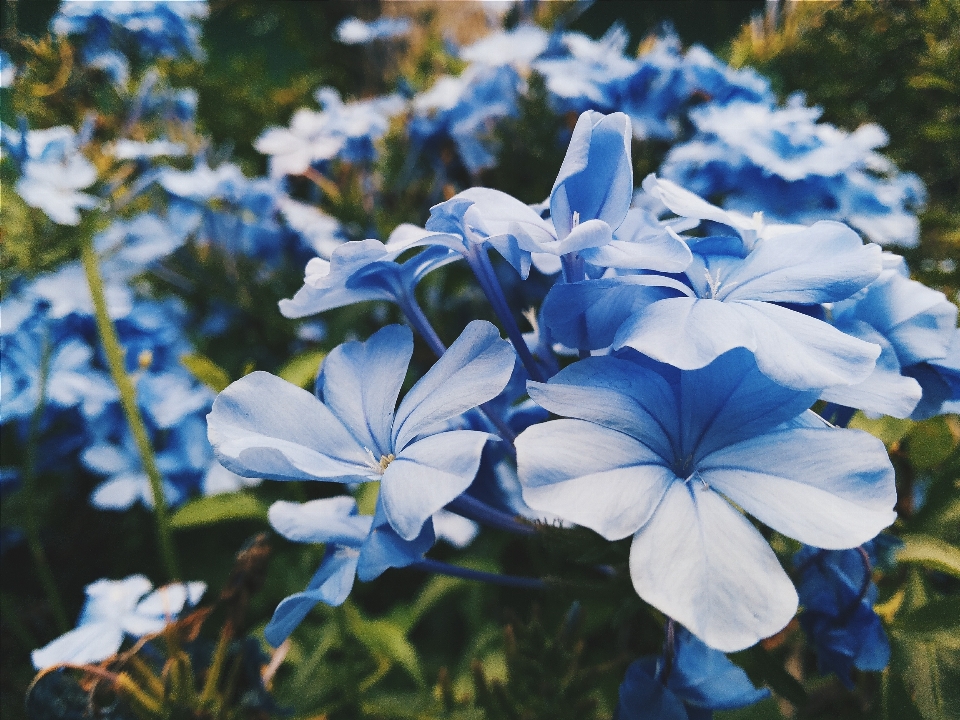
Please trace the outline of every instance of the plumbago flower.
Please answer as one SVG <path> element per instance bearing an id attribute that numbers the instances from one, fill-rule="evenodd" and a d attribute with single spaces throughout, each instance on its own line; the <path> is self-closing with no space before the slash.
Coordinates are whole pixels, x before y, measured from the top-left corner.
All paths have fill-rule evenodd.
<path id="1" fill-rule="evenodd" d="M 619 691 L 619 700 L 616 715 L 617 720 L 711 720 L 713 710 L 728 710 L 747 706 L 769 697 L 769 690 L 755 688 L 745 673 L 722 653 L 705 645 L 687 631 L 682 628 L 677 634 L 670 659 L 650 656 L 639 659 L 630 665 Z"/>
<path id="2" fill-rule="evenodd" d="M 797 610 L 797 594 L 770 547 L 738 508 L 782 534 L 821 548 L 851 548 L 870 539 L 895 519 L 894 472 L 881 441 L 863 432 L 833 428 L 806 410 L 817 397 L 816 391 L 800 392 L 778 385 L 763 374 L 751 354 L 741 349 L 723 354 L 705 368 L 686 371 L 644 359 L 637 363 L 617 357 L 592 357 L 567 367 L 545 384 L 528 382 L 529 396 L 552 413 L 566 417 L 527 428 L 516 440 L 518 470 L 526 504 L 590 528 L 612 541 L 631 536 L 630 575 L 639 597 L 680 622 L 714 649 L 737 651 L 781 630 Z"/>
<path id="3" fill-rule="evenodd" d="M 957 307 L 942 293 L 911 280 L 903 258 L 886 252 L 883 257 L 884 268 L 878 279 L 853 296 L 831 306 L 831 323 L 846 333 L 878 345 L 883 349 L 875 371 L 862 382 L 852 386 L 832 388 L 823 394 L 822 398 L 841 405 L 894 416 L 921 419 L 937 414 L 944 399 L 951 396 L 951 383 L 960 388 L 960 373 L 956 367 L 958 361 L 955 347 L 951 359 L 951 346 L 957 334 Z"/>
<path id="4" fill-rule="evenodd" d="M 176 618 L 184 608 L 196 605 L 207 588 L 204 582 L 174 583 L 150 592 L 152 583 L 144 575 L 133 575 L 121 580 L 101 579 L 86 587 L 87 598 L 79 619 L 77 628 L 61 636 L 45 646 L 32 652 L 31 656 L 34 666 L 39 670 L 63 663 L 76 664 L 96 663 L 117 653 L 126 634 L 137 637 L 161 631 L 166 624 Z"/>
<path id="5" fill-rule="evenodd" d="M 801 625 L 816 645 L 819 669 L 823 673 L 834 672 L 847 687 L 853 688 L 851 673 L 853 668 L 865 671 L 882 671 L 889 662 L 890 646 L 879 617 L 873 609 L 879 591 L 871 578 L 869 553 L 875 549 L 875 543 L 868 543 L 856 550 L 828 551 L 806 546 L 792 560 L 800 575 L 799 596 L 804 609 L 800 617 Z"/>
<path id="6" fill-rule="evenodd" d="M 565 345 L 595 349 L 612 345 L 614 349 L 632 348 L 656 360 L 687 370 L 702 368 L 733 348 L 743 347 L 753 352 L 761 370 L 776 382 L 802 391 L 861 382 L 871 373 L 881 349 L 877 345 L 849 336 L 813 316 L 820 304 L 846 299 L 877 278 L 882 268 L 880 246 L 863 244 L 855 232 L 840 223 L 827 222 L 765 238 L 758 230 L 676 186 L 651 176 L 644 184 L 657 192 L 669 209 L 683 216 L 731 223 L 743 237 L 712 237 L 687 240 L 694 259 L 679 279 L 649 275 L 618 277 L 553 286 L 544 303 L 544 316 L 554 338 Z M 611 292 L 620 294 L 616 306 L 604 296 Z"/>
<path id="7" fill-rule="evenodd" d="M 343 482 L 380 481 L 384 516 L 402 539 L 414 540 L 432 515 L 460 495 L 471 484 L 490 433 L 471 430 L 450 430 L 447 421 L 498 395 L 508 383 L 516 356 L 491 323 L 474 320 L 394 409 L 413 349 L 412 331 L 396 324 L 381 329 L 365 342 L 348 342 L 328 354 L 317 381 L 316 397 L 268 373 L 256 372 L 234 383 L 219 395 L 208 418 L 209 439 L 221 464 L 238 475 L 282 480 L 309 479 Z"/>
<path id="8" fill-rule="evenodd" d="M 414 539 L 404 540 L 388 523 L 382 502 L 378 501 L 375 515 L 359 515 L 355 499 L 341 496 L 299 504 L 280 500 L 272 505 L 269 512 L 270 524 L 284 537 L 298 543 L 322 543 L 326 545 L 326 554 L 320 567 L 304 591 L 288 597 L 280 603 L 265 631 L 265 637 L 275 647 L 284 641 L 318 602 L 333 606 L 341 605 L 351 592 L 355 576 L 362 581 L 372 581 L 388 568 L 408 566 L 417 561 L 435 542 L 435 534 L 432 520 L 428 519 Z"/>

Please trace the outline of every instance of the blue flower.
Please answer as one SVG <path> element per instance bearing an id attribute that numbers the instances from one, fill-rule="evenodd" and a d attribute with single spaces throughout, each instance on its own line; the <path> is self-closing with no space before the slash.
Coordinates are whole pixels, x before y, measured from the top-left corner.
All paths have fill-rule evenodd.
<path id="1" fill-rule="evenodd" d="M 630 575 L 640 597 L 678 621 L 712 647 L 726 651 L 742 649 L 782 629 L 798 607 L 795 590 L 764 538 L 732 503 L 784 535 L 822 547 L 848 549 L 874 536 L 896 518 L 893 469 L 881 442 L 866 433 L 829 427 L 807 409 L 818 393 L 798 392 L 778 385 L 761 374 L 750 352 L 738 350 L 726 353 L 701 370 L 685 371 L 648 361 L 638 364 L 614 357 L 592 357 L 567 367 L 545 384 L 528 383 L 530 397 L 554 414 L 574 418 L 550 421 L 526 429 L 516 440 L 518 470 L 526 504 L 595 530 L 610 541 L 632 536 Z"/>
<path id="2" fill-rule="evenodd" d="M 136 637 L 159 632 L 168 623 L 176 619 L 184 608 L 196 605 L 207 588 L 204 582 L 175 583 L 161 587 L 147 595 L 153 585 L 144 575 L 133 575 L 121 580 L 101 579 L 85 587 L 87 598 L 76 628 L 31 653 L 34 667 L 39 670 L 63 663 L 74 664 L 96 663 L 109 657 L 119 650 L 125 635 Z"/>
<path id="3" fill-rule="evenodd" d="M 496 396 L 504 388 L 514 367 L 515 355 L 493 325 L 484 321 L 472 321 L 441 358 L 410 390 L 394 413 L 394 408 L 413 349 L 411 330 L 395 325 L 384 327 L 364 343 L 350 341 L 328 354 L 318 378 L 316 397 L 268 373 L 256 372 L 232 384 L 219 395 L 208 418 L 210 440 L 221 464 L 240 475 L 282 480 L 311 479 L 344 482 L 380 481 L 384 514 L 401 538 L 414 540 L 429 517 L 461 494 L 473 480 L 488 433 L 471 430 L 449 430 L 445 422 Z"/>
<path id="4" fill-rule="evenodd" d="M 402 263 L 396 262 L 397 257 L 411 246 L 383 242 L 372 239 L 342 243 L 334 249 L 329 261 L 319 257 L 311 260 L 306 266 L 304 284 L 292 299 L 282 299 L 279 304 L 281 313 L 288 318 L 300 318 L 358 302 L 373 300 L 389 300 L 407 309 L 415 299 L 414 290 L 418 282 L 428 273 L 460 257 L 442 246 L 429 248 Z"/>
<path id="5" fill-rule="evenodd" d="M 408 540 L 401 538 L 387 522 L 382 501 L 378 501 L 375 516 L 359 515 L 353 498 L 341 496 L 299 504 L 283 501 L 276 502 L 270 507 L 269 520 L 276 531 L 296 543 L 326 543 L 326 553 L 322 564 L 304 591 L 288 597 L 281 602 L 264 632 L 268 641 L 276 647 L 284 641 L 319 601 L 334 607 L 342 604 L 351 592 L 355 576 L 362 581 L 372 581 L 388 568 L 407 566 L 419 560 L 434 543 L 433 522 L 428 518 L 418 534 Z"/>
<path id="6" fill-rule="evenodd" d="M 845 299 L 873 281 L 881 272 L 880 246 L 863 244 L 854 231 L 837 223 L 823 222 L 775 237 L 757 237 L 750 246 L 739 237 L 713 237 L 688 241 L 694 260 L 679 279 L 645 274 L 554 286 L 544 302 L 544 316 L 555 340 L 572 347 L 600 348 L 612 344 L 615 349 L 629 347 L 659 361 L 684 369 L 700 369 L 731 348 L 742 347 L 753 352 L 762 371 L 779 383 L 800 390 L 861 382 L 871 373 L 881 348 L 847 335 L 816 318 L 783 305 L 808 306 Z M 692 194 L 705 208 L 713 208 Z"/>
<path id="7" fill-rule="evenodd" d="M 356 17 L 349 17 L 340 22 L 336 30 L 336 35 L 339 42 L 350 45 L 366 44 L 376 40 L 387 40 L 407 35 L 413 27 L 409 18 L 401 17 L 382 17 L 370 22 L 365 22 Z"/>
<path id="8" fill-rule="evenodd" d="M 800 617 L 801 625 L 814 643 L 821 673 L 834 672 L 847 687 L 852 688 L 851 670 L 882 671 L 889 662 L 890 646 L 880 619 L 873 609 L 878 590 L 868 574 L 868 565 L 861 556 L 868 550 L 823 550 L 813 547 L 804 547 L 794 558 L 794 566 L 799 569 L 800 577 L 798 592 L 803 611 Z"/>
<path id="9" fill-rule="evenodd" d="M 51 22 L 51 30 L 58 35 L 79 35 L 85 58 L 95 58 L 113 46 L 134 47 L 147 57 L 175 57 L 184 53 L 198 58 L 203 54 L 199 44 L 199 28 L 194 21 L 207 15 L 208 9 L 205 1 L 196 0 L 188 2 L 65 2 Z"/>
<path id="10" fill-rule="evenodd" d="M 915 410 L 923 392 L 928 400 L 914 417 L 918 419 L 927 416 L 925 409 L 932 397 L 941 394 L 939 376 L 950 372 L 927 374 L 926 368 L 936 368 L 941 363 L 950 363 L 950 346 L 957 331 L 957 307 L 941 293 L 910 279 L 903 259 L 885 252 L 883 271 L 875 281 L 849 299 L 833 304 L 831 311 L 831 322 L 846 333 L 880 345 L 883 349 L 875 371 L 864 381 L 853 386 L 832 388 L 822 396 L 826 400 L 850 407 L 902 417 L 909 417 Z"/>
<path id="11" fill-rule="evenodd" d="M 919 228 L 916 212 L 924 201 L 924 188 L 916 176 L 898 173 L 892 163 L 874 150 L 887 143 L 887 134 L 877 125 L 865 125 L 849 134 L 827 123 L 817 123 L 822 110 L 804 106 L 802 96 L 792 96 L 787 106 L 779 109 L 768 102 L 736 102 L 725 105 L 712 103 L 691 111 L 690 118 L 699 132 L 689 142 L 673 147 L 664 162 L 659 173 L 705 197 L 723 195 L 725 208 L 745 212 L 762 211 L 769 217 L 783 222 L 806 223 L 827 219 L 841 221 L 853 226 L 874 242 L 912 247 L 918 242 Z"/>
<path id="12" fill-rule="evenodd" d="M 615 720 L 710 720 L 714 710 L 728 710 L 747 706 L 769 697 L 769 691 L 755 688 L 744 671 L 728 659 L 724 654 L 705 645 L 684 629 L 680 629 L 676 638 L 669 669 L 662 658 L 652 656 L 641 658 L 630 665 L 620 689 Z"/>
<path id="13" fill-rule="evenodd" d="M 316 97 L 324 109 L 320 112 L 304 108 L 294 113 L 288 128 L 271 127 L 266 129 L 257 139 L 255 146 L 260 153 L 270 156 L 270 176 L 300 175 L 317 163 L 337 158 L 353 163 L 372 161 L 376 156 L 375 143 L 387 133 L 391 118 L 404 110 L 407 104 L 399 95 L 392 95 L 344 103 L 335 89 L 324 87 L 317 90 Z"/>

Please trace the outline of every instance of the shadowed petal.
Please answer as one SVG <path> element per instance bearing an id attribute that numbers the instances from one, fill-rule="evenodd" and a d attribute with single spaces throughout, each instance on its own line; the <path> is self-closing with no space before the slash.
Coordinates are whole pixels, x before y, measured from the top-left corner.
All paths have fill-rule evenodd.
<path id="1" fill-rule="evenodd" d="M 338 548 L 326 557 L 305 591 L 285 598 L 278 606 L 264 631 L 265 639 L 276 648 L 286 639 L 316 605 L 321 602 L 334 607 L 341 605 L 347 598 L 353 586 L 359 554 L 357 550 L 348 548 Z"/>

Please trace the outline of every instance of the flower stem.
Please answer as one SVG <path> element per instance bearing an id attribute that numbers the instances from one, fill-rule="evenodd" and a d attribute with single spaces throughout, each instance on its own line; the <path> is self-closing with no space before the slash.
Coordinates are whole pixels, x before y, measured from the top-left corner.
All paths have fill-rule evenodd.
<path id="1" fill-rule="evenodd" d="M 142 465 L 150 483 L 161 558 L 166 574 L 170 580 L 179 579 L 179 574 L 170 531 L 169 515 L 163 488 L 163 480 L 157 465 L 155 455 L 147 429 L 137 404 L 135 388 L 125 368 L 124 350 L 120 344 L 115 326 L 109 317 L 103 280 L 92 238 L 89 234 L 81 243 L 81 256 L 93 303 L 96 322 L 111 376 L 118 390 L 123 411 L 137 446 Z"/>
<path id="2" fill-rule="evenodd" d="M 526 535 L 533 535 L 536 531 L 532 525 L 519 521 L 513 516 L 492 507 L 481 501 L 466 494 L 462 494 L 447 505 L 447 509 L 463 517 L 479 522 L 483 524 L 517 534 Z"/>
<path id="3" fill-rule="evenodd" d="M 526 343 L 509 307 L 486 250 L 483 245 L 472 245 L 470 253 L 466 255 L 467 261 L 499 319 L 531 379 L 542 383 L 546 379 L 529 350 Z"/>
<path id="4" fill-rule="evenodd" d="M 46 402 L 46 393 L 51 355 L 48 336 L 44 335 L 41 352 L 38 383 L 39 387 L 37 405 L 31 417 L 26 452 L 23 494 L 27 507 L 26 527 L 28 542 L 38 575 L 50 605 L 58 629 L 61 634 L 67 632 L 70 627 L 61 597 L 54 576 L 47 560 L 41 539 L 37 483 L 37 454 L 42 418 Z"/>
<path id="5" fill-rule="evenodd" d="M 508 576 L 476 570 L 454 565 L 431 559 L 425 558 L 412 564 L 411 568 L 437 573 L 460 578 L 505 586 L 532 589 L 546 589 L 547 581 L 537 578 L 514 576 Z"/>

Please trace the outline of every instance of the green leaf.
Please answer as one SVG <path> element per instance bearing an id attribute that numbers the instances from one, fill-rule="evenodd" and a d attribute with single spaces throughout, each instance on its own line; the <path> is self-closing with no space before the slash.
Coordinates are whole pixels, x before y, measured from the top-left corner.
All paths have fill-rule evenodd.
<path id="1" fill-rule="evenodd" d="M 956 440 L 943 417 L 936 417 L 915 425 L 907 435 L 907 447 L 910 459 L 914 466 L 919 469 L 927 469 L 935 467 L 946 459 L 956 444 Z"/>
<path id="2" fill-rule="evenodd" d="M 189 353 L 180 356 L 180 363 L 198 380 L 218 393 L 224 390 L 231 382 L 230 377 L 226 371 L 210 359 L 200 354 L 194 353 Z"/>
<path id="3" fill-rule="evenodd" d="M 420 685 L 424 685 L 423 675 L 415 648 L 410 643 L 402 629 L 387 620 L 367 620 L 351 603 L 347 602 L 342 607 L 347 626 L 351 634 L 365 646 L 373 655 L 387 660 L 400 666 Z"/>
<path id="4" fill-rule="evenodd" d="M 890 634 L 892 649 L 889 677 L 892 687 L 891 697 L 894 701 L 887 716 L 898 719 L 906 715 L 896 709 L 904 704 L 904 699 L 908 698 L 924 720 L 960 720 L 960 633 L 953 627 L 927 632 L 914 632 L 893 628 Z M 913 624 L 918 627 L 929 624 L 930 618 L 919 615 L 926 608 L 937 603 L 931 603 L 922 609 L 910 614 L 921 617 L 921 622 Z M 933 614 L 937 614 L 948 608 L 940 608 Z"/>
<path id="5" fill-rule="evenodd" d="M 427 611 L 442 599 L 454 591 L 468 587 L 468 583 L 460 579 L 437 575 L 430 579 L 412 603 L 398 606 L 393 611 L 390 616 L 391 621 L 406 632 L 410 631 Z"/>
<path id="6" fill-rule="evenodd" d="M 911 429 L 916 424 L 909 420 L 884 416 L 878 419 L 869 419 L 863 413 L 857 412 L 848 424 L 849 428 L 864 430 L 878 438 L 888 446 L 900 441 Z"/>
<path id="7" fill-rule="evenodd" d="M 931 633 L 942 631 L 960 632 L 960 597 L 946 597 L 931 601 L 916 610 L 898 613 L 895 617 L 895 628 L 899 631 L 916 634 Z"/>
<path id="8" fill-rule="evenodd" d="M 177 510 L 171 517 L 171 526 L 175 529 L 193 528 L 233 520 L 267 520 L 267 506 L 253 495 L 245 492 L 238 492 L 213 495 L 192 500 Z"/>
<path id="9" fill-rule="evenodd" d="M 960 549 L 935 537 L 922 534 L 912 534 L 901 537 L 904 545 L 897 553 L 897 560 L 901 562 L 922 564 L 926 568 L 943 572 L 960 578 Z"/>
<path id="10" fill-rule="evenodd" d="M 287 381 L 300 387 L 305 388 L 312 384 L 315 379 L 326 353 L 319 350 L 308 350 L 294 357 L 285 364 L 278 372 L 278 376 Z"/>

